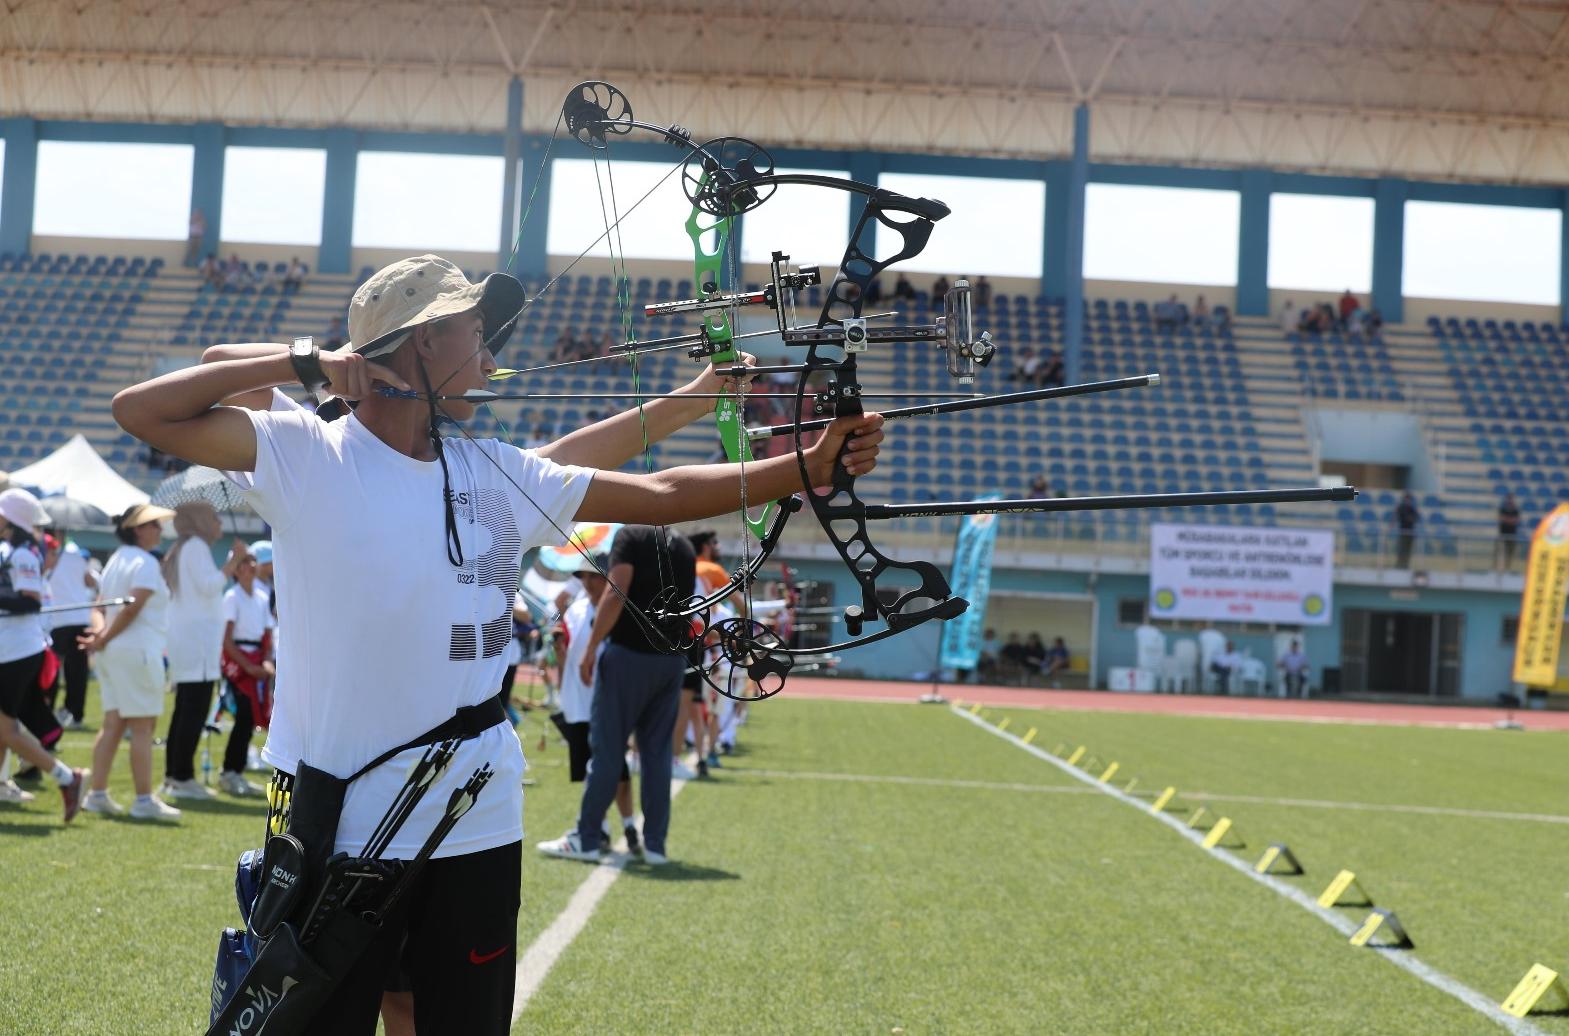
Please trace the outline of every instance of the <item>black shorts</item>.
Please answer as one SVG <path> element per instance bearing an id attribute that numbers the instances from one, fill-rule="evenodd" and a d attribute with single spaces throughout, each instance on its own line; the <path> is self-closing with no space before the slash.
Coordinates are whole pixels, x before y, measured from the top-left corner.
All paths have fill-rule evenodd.
<path id="1" fill-rule="evenodd" d="M 686 651 L 687 671 L 683 677 L 683 688 L 693 693 L 693 701 L 702 701 L 705 684 L 701 670 L 706 661 L 706 648 L 700 643 Z"/>
<path id="2" fill-rule="evenodd" d="M 416 1032 L 457 1032 L 487 1036 L 504 1036 L 509 1032 L 517 953 L 516 940 L 521 881 L 521 842 L 493 849 L 429 861 L 395 918 L 388 921 L 382 936 L 371 945 L 317 1017 L 305 1029 L 307 1036 L 374 1033 L 383 993 L 400 964 L 407 970 L 405 987 L 413 992 Z"/>
<path id="3" fill-rule="evenodd" d="M 45 654 L 41 650 L 39 653 L 9 662 L 0 663 L 0 713 L 12 718 L 20 718 L 28 701 L 28 694 L 39 694 L 38 679 Z"/>
<path id="4" fill-rule="evenodd" d="M 588 764 L 592 754 L 590 743 L 590 726 L 589 722 L 571 723 L 564 720 L 564 713 L 557 712 L 551 715 L 551 719 L 567 742 L 569 753 L 569 772 L 571 781 L 580 783 L 586 780 Z M 630 782 L 630 771 L 623 757 L 621 764 L 620 782 Z"/>

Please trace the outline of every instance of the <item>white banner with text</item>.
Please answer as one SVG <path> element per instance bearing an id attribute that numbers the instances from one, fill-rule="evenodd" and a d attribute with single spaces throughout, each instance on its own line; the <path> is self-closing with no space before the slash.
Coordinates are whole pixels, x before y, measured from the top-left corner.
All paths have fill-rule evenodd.
<path id="1" fill-rule="evenodd" d="M 1332 530 L 1155 523 L 1151 528 L 1149 616 L 1153 619 L 1199 620 L 1297 625 L 1328 625 L 1332 618 L 1334 535 Z"/>

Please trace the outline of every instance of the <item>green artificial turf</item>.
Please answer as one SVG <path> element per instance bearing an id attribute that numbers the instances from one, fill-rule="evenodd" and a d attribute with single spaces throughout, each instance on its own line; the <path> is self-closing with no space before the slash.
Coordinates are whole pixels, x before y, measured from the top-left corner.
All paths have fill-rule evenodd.
<path id="1" fill-rule="evenodd" d="M 1159 823 L 940 707 L 784 700 L 756 704 L 738 750 L 712 780 L 688 785 L 675 802 L 667 869 L 628 866 L 513 1027 L 517 1033 L 1462 1033 L 1497 1031 L 1484 1017 L 1361 949 L 1309 913 L 1212 859 Z M 1569 824 L 1239 801 L 1225 795 L 1569 815 L 1569 741 L 1562 736 L 1018 710 L 1009 715 L 1013 733 L 1038 725 L 1037 743 L 1079 742 L 1149 788 L 1168 783 L 1234 818 L 1253 854 L 1268 841 L 1287 841 L 1310 871 L 1294 881 L 1315 894 L 1339 866 L 1355 868 L 1379 904 L 1394 907 L 1415 937 L 1420 958 L 1500 1000 L 1533 961 L 1569 964 L 1562 865 Z M 87 815 L 63 829 L 56 794 L 46 782 L 31 806 L 0 806 L 0 1031 L 10 1035 L 200 1032 L 219 930 L 236 922 L 232 859 L 258 840 L 262 806 L 226 798 L 189 807 L 181 825 L 163 828 Z M 534 712 L 522 728 L 531 767 L 519 942 L 524 948 L 558 915 L 591 867 L 540 857 L 531 846 L 574 822 L 579 788 L 566 780 L 565 751 Z M 63 756 L 85 765 L 91 733 L 69 733 Z M 123 751 L 110 788 L 123 803 L 131 798 Z M 1569 1034 L 1569 1019 L 1544 1018 L 1545 1032 Z"/>

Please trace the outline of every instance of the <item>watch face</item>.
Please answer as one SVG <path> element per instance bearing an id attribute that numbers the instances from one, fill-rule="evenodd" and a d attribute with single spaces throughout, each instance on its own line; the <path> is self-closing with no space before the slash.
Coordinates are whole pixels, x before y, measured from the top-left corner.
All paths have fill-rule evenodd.
<path id="1" fill-rule="evenodd" d="M 301 356 L 308 355 L 312 351 L 313 339 L 309 337 L 295 338 L 291 346 L 291 353 Z"/>

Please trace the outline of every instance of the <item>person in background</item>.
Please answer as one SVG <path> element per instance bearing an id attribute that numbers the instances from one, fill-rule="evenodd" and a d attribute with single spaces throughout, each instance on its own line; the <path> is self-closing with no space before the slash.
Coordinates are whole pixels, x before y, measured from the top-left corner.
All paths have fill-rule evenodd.
<path id="1" fill-rule="evenodd" d="M 1282 689 L 1284 697 L 1304 697 L 1309 666 L 1307 657 L 1301 649 L 1300 641 L 1292 639 L 1289 650 L 1277 661 L 1277 667 L 1282 673 Z"/>
<path id="2" fill-rule="evenodd" d="M 894 298 L 900 300 L 912 300 L 916 298 L 916 290 L 905 274 L 901 272 L 897 276 L 893 294 Z"/>
<path id="3" fill-rule="evenodd" d="M 1358 311 L 1361 307 L 1359 299 L 1348 287 L 1338 301 L 1338 323 L 1341 328 L 1345 329 L 1352 314 Z"/>
<path id="4" fill-rule="evenodd" d="M 1176 295 L 1172 294 L 1169 299 L 1156 303 L 1153 310 L 1156 332 L 1174 332 L 1180 322 L 1181 310 L 1181 305 Z"/>
<path id="5" fill-rule="evenodd" d="M 990 682 L 995 680 L 1000 657 L 1001 646 L 994 628 L 988 628 L 984 630 L 979 654 L 976 673 L 979 680 L 983 682 Z"/>
<path id="6" fill-rule="evenodd" d="M 268 726 L 274 673 L 271 633 L 275 626 L 270 593 L 257 579 L 258 566 L 253 556 L 241 553 L 233 559 L 235 583 L 222 598 L 222 671 L 235 705 L 235 719 L 225 751 L 220 787 L 231 795 L 242 797 L 259 795 L 262 789 L 245 779 L 252 736 L 257 726 Z"/>
<path id="7" fill-rule="evenodd" d="M 159 794 L 166 799 L 205 799 L 217 794 L 195 779 L 195 755 L 212 703 L 214 684 L 219 679 L 223 633 L 223 594 L 227 581 L 233 577 L 238 558 L 247 554 L 243 542 L 236 540 L 222 569 L 214 563 L 210 547 L 221 537 L 222 527 L 217 511 L 207 501 L 191 501 L 175 507 L 173 522 L 176 540 L 161 562 L 161 572 L 169 590 L 169 630 L 167 651 L 170 677 L 175 686 L 175 699 L 166 741 L 165 778 Z"/>
<path id="8" fill-rule="evenodd" d="M 1017 632 L 1010 632 L 1000 652 L 1002 679 L 1012 682 L 1022 671 L 1025 664 L 1025 647 Z"/>
<path id="9" fill-rule="evenodd" d="M 64 703 L 55 713 L 60 725 L 69 730 L 81 729 L 85 715 L 85 702 L 89 673 L 87 657 L 77 641 L 86 631 L 90 615 L 90 604 L 96 595 L 98 580 L 91 568 L 87 554 L 61 531 L 59 547 L 45 571 L 51 598 L 55 606 L 82 605 L 81 609 L 60 611 L 48 616 L 53 650 L 60 660 L 61 678 L 64 688 Z"/>
<path id="10" fill-rule="evenodd" d="M 1283 303 L 1278 316 L 1279 325 L 1283 333 L 1289 333 L 1298 329 L 1300 318 L 1298 310 L 1293 300 L 1287 298 Z"/>
<path id="11" fill-rule="evenodd" d="M 930 299 L 931 304 L 935 305 L 939 303 L 952 287 L 948 278 L 945 274 L 939 275 L 932 285 Z"/>
<path id="12" fill-rule="evenodd" d="M 161 713 L 165 687 L 164 660 L 168 626 L 169 591 L 156 558 L 151 553 L 162 537 L 162 522 L 173 517 L 175 512 L 148 504 L 137 504 L 117 517 L 115 527 L 121 545 L 111 557 L 100 579 L 100 600 L 130 597 L 132 602 L 113 609 L 113 617 L 105 621 L 104 608 L 96 608 L 82 646 L 97 657 L 96 669 L 105 712 L 103 724 L 94 743 L 91 789 L 81 807 L 90 812 L 113 814 L 124 812 L 107 793 L 108 778 L 117 749 L 127 728 L 131 733 L 130 765 L 136 797 L 129 813 L 136 819 L 177 820 L 181 813 L 152 792 L 152 740 L 156 721 Z"/>
<path id="13" fill-rule="evenodd" d="M 1030 633 L 1027 638 L 1022 655 L 1022 667 L 1027 677 L 1041 672 L 1047 654 L 1047 650 L 1043 639 L 1039 633 Z"/>
<path id="14" fill-rule="evenodd" d="M 1046 474 L 1039 473 L 1033 477 L 1029 487 L 1029 499 L 1048 499 L 1051 495 L 1050 486 Z"/>
<path id="15" fill-rule="evenodd" d="M 686 537 L 647 525 L 625 525 L 618 533 L 612 545 L 609 578 L 621 593 L 611 592 L 600 601 L 579 672 L 584 683 L 594 685 L 590 735 L 592 754 L 607 765 L 591 767 L 581 803 L 577 829 L 556 840 L 538 844 L 539 851 L 549 856 L 588 861 L 601 860 L 602 822 L 614 795 L 620 769 L 613 764 L 634 732 L 643 750 L 640 757 L 644 861 L 654 865 L 665 864 L 671 788 L 671 754 L 663 747 L 671 743 L 680 702 L 682 677 L 687 666 L 685 655 L 665 653 L 633 613 L 624 609 L 623 593 L 637 609 L 649 609 L 667 577 L 677 588 L 696 584 L 696 558 Z"/>
<path id="16" fill-rule="evenodd" d="M 1397 529 L 1397 567 L 1409 568 L 1417 527 L 1420 521 L 1420 513 L 1413 495 L 1409 492 L 1405 492 L 1394 513 L 1394 518 Z"/>
<path id="17" fill-rule="evenodd" d="M 1228 640 L 1224 651 L 1213 658 L 1211 665 L 1211 670 L 1218 677 L 1218 689 L 1220 694 L 1225 695 L 1230 694 L 1232 676 L 1243 660 L 1242 656 L 1237 650 L 1234 643 Z"/>
<path id="18" fill-rule="evenodd" d="M 182 265 L 189 267 L 195 267 L 204 242 L 207 226 L 205 216 L 201 209 L 195 208 L 192 212 L 189 220 L 187 246 Z"/>
<path id="19" fill-rule="evenodd" d="M 697 642 L 688 653 L 688 671 L 683 681 L 684 694 L 673 745 L 677 759 L 672 765 L 673 776 L 682 777 L 685 767 L 678 758 L 689 726 L 693 730 L 697 757 L 697 777 L 708 777 L 710 768 L 722 768 L 717 742 L 718 732 L 718 712 L 707 700 L 707 688 L 701 670 L 705 663 L 706 648 Z M 724 568 L 717 533 L 710 529 L 694 533 L 689 537 L 696 559 L 697 593 L 704 596 L 725 586 L 729 581 L 729 575 Z M 745 599 L 739 592 L 728 598 L 728 603 L 739 611 Z"/>
<path id="20" fill-rule="evenodd" d="M 18 720 L 30 701 L 42 701 L 38 678 L 46 659 L 46 642 L 37 620 L 46 588 L 42 571 L 42 558 L 36 546 L 36 530 L 48 518 L 34 495 L 17 487 L 0 491 L 0 756 L 10 750 L 42 772 L 51 773 L 62 792 L 65 822 L 70 823 L 80 807 L 86 774 L 55 759 Z M 24 802 L 31 797 L 8 779 L 0 783 L 0 801 Z"/>
<path id="21" fill-rule="evenodd" d="M 559 694 L 560 709 L 549 717 L 567 743 L 569 754 L 569 778 L 572 783 L 585 783 L 592 758 L 591 721 L 595 688 L 581 681 L 581 668 L 591 637 L 597 607 L 605 595 L 607 582 L 601 573 L 607 570 L 608 554 L 596 554 L 591 567 L 588 563 L 577 573 L 585 592 L 568 607 L 562 618 L 564 634 L 564 657 Z M 619 761 L 620 775 L 614 798 L 629 852 L 638 852 L 640 847 L 631 794 L 630 771 L 623 753 L 605 764 L 614 767 Z M 601 817 L 603 844 L 609 846 L 613 840 L 609 826 Z"/>
<path id="22" fill-rule="evenodd" d="M 977 310 L 983 310 L 989 308 L 993 299 L 994 289 L 987 276 L 983 274 L 974 282 L 974 305 Z"/>
<path id="23" fill-rule="evenodd" d="M 1070 655 L 1062 637 L 1055 637 L 1051 646 L 1046 653 L 1040 669 L 1043 676 L 1049 678 L 1068 669 L 1070 665 Z"/>
<path id="24" fill-rule="evenodd" d="M 1197 296 L 1195 303 L 1191 311 L 1192 322 L 1196 327 L 1205 328 L 1209 326 L 1212 314 L 1211 309 L 1203 294 Z"/>
<path id="25" fill-rule="evenodd" d="M 331 319 L 327 328 L 321 348 L 326 351 L 336 351 L 342 347 L 346 339 L 346 333 L 342 318 L 336 316 Z"/>
<path id="26" fill-rule="evenodd" d="M 1497 515 L 1498 525 L 1498 538 L 1494 555 L 1494 565 L 1498 566 L 1501 558 L 1501 567 L 1505 572 L 1512 567 L 1518 541 L 1518 533 L 1521 517 L 1520 511 L 1513 495 L 1509 492 L 1500 504 Z"/>
<path id="27" fill-rule="evenodd" d="M 214 254 L 209 253 L 202 261 L 198 269 L 199 275 L 207 287 L 218 289 L 223 287 L 225 279 L 225 269 L 223 264 Z"/>
<path id="28" fill-rule="evenodd" d="M 1043 351 L 1042 361 L 1036 377 L 1036 383 L 1039 387 L 1046 388 L 1061 387 L 1065 384 L 1066 376 L 1062 355 L 1059 350 L 1052 349 L 1048 351 Z"/>
<path id="29" fill-rule="evenodd" d="M 284 294 L 290 294 L 297 293 L 301 287 L 308 269 L 298 256 L 293 256 L 290 261 L 284 273 L 282 280 L 282 290 Z"/>

